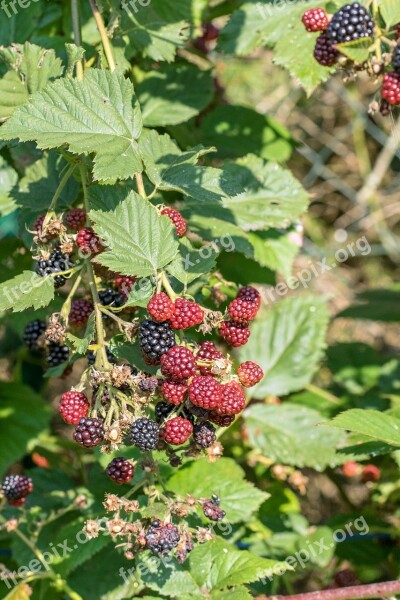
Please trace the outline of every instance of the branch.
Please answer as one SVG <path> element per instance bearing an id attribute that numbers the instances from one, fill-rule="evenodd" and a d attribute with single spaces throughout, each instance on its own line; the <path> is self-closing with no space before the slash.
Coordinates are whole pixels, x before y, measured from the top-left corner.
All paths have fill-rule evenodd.
<path id="1" fill-rule="evenodd" d="M 97 7 L 95 0 L 88 0 L 91 7 L 101 39 L 104 50 L 111 73 L 116 69 L 116 65 L 114 59 L 113 53 L 109 39 L 102 16 Z"/>
<path id="2" fill-rule="evenodd" d="M 359 599 L 386 598 L 400 593 L 400 580 L 347 587 L 342 588 L 319 591 L 301 594 L 285 596 L 258 596 L 256 600 L 352 600 Z"/>

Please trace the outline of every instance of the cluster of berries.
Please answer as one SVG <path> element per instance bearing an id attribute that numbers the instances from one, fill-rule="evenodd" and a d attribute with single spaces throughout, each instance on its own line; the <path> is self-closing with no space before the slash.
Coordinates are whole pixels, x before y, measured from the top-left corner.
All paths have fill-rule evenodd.
<path id="1" fill-rule="evenodd" d="M 33 491 L 33 483 L 31 478 L 20 475 L 7 475 L 4 479 L 1 485 L 0 490 L 9 505 L 19 507 L 25 504 L 27 496 Z"/>
<path id="2" fill-rule="evenodd" d="M 327 13 L 323 8 L 315 8 L 307 10 L 303 15 L 302 20 L 307 32 L 319 32 L 314 49 L 314 58 L 323 66 L 330 67 L 338 63 L 343 64 L 347 68 L 352 65 L 357 70 L 370 68 L 373 75 L 383 75 L 381 110 L 382 114 L 388 114 L 388 106 L 400 104 L 400 43 L 399 39 L 400 30 L 397 25 L 394 29 L 395 40 L 383 49 L 383 58 L 375 58 L 370 65 L 366 63 L 358 64 L 353 63 L 340 52 L 340 44 L 346 44 L 369 38 L 372 42 L 377 32 L 376 23 L 367 9 L 358 2 L 354 2 L 345 5 L 332 15 Z"/>
<path id="3" fill-rule="evenodd" d="M 342 474 L 347 478 L 360 478 L 362 482 L 376 482 L 380 480 L 381 474 L 380 468 L 373 464 L 361 465 L 353 461 L 348 461 L 342 465 Z"/>
<path id="4" fill-rule="evenodd" d="M 65 344 L 46 339 L 45 333 L 47 329 L 46 323 L 41 320 L 37 319 L 27 324 L 24 331 L 23 338 L 25 344 L 31 352 L 45 354 L 48 367 L 55 367 L 64 363 L 69 359 L 69 348 Z"/>

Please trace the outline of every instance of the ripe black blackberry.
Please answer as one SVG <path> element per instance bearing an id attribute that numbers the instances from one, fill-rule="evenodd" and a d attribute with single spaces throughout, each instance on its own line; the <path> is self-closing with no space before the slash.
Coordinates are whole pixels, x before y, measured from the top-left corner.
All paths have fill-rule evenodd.
<path id="1" fill-rule="evenodd" d="M 50 342 L 48 354 L 47 358 L 47 362 L 50 367 L 55 367 L 67 361 L 69 357 L 69 350 L 68 346 L 54 342 Z"/>
<path id="2" fill-rule="evenodd" d="M 13 503 L 20 500 L 24 498 L 33 491 L 33 486 L 32 479 L 28 477 L 20 475 L 7 475 L 4 479 L 1 485 L 1 488 L 6 499 L 9 503 Z"/>
<path id="3" fill-rule="evenodd" d="M 46 261 L 44 258 L 39 260 L 36 267 L 36 272 L 41 278 L 59 272 L 63 272 L 69 270 L 73 265 L 69 254 L 65 254 L 57 247 Z M 66 283 L 67 279 L 61 275 L 56 275 L 53 279 L 55 288 L 60 288 Z"/>
<path id="4" fill-rule="evenodd" d="M 203 448 L 208 448 L 214 443 L 216 439 L 216 435 L 214 426 L 209 422 L 203 422 L 203 423 L 195 425 L 193 432 L 193 437 L 196 443 Z"/>
<path id="5" fill-rule="evenodd" d="M 392 64 L 395 71 L 400 72 L 400 42 L 398 42 L 396 47 L 394 50 L 392 57 Z"/>
<path id="6" fill-rule="evenodd" d="M 130 482 L 133 477 L 134 473 L 134 467 L 131 462 L 130 462 L 123 457 L 117 457 L 112 460 L 109 464 L 106 470 L 107 475 L 119 485 Z"/>
<path id="7" fill-rule="evenodd" d="M 26 345 L 30 350 L 35 351 L 40 350 L 37 343 L 40 336 L 45 332 L 46 328 L 45 322 L 37 319 L 28 323 L 25 328 L 23 336 L 23 340 Z"/>
<path id="8" fill-rule="evenodd" d="M 88 364 L 91 366 L 95 364 L 95 352 L 91 350 L 90 350 L 86 353 L 86 357 L 88 361 Z M 106 349 L 106 353 L 108 361 L 112 364 L 114 364 L 117 362 L 117 358 L 111 352 L 107 346 Z"/>
<path id="9" fill-rule="evenodd" d="M 155 417 L 157 422 L 159 423 L 165 420 L 172 413 L 175 408 L 175 406 L 167 402 L 161 401 L 162 402 L 158 402 L 155 406 Z"/>
<path id="10" fill-rule="evenodd" d="M 374 28 L 375 24 L 367 9 L 357 2 L 353 2 L 345 5 L 334 14 L 328 26 L 327 32 L 333 43 L 338 44 L 348 42 L 362 38 L 373 37 Z"/>
<path id="11" fill-rule="evenodd" d="M 147 547 L 155 554 L 162 555 L 166 555 L 179 544 L 180 536 L 178 528 L 171 523 L 163 524 L 160 520 L 156 519 L 151 524 L 145 535 L 146 543 Z"/>
<path id="12" fill-rule="evenodd" d="M 73 434 L 73 439 L 79 444 L 88 448 L 99 445 L 104 440 L 104 422 L 102 419 L 92 418 L 81 418 L 78 425 L 77 425 Z"/>
<path id="13" fill-rule="evenodd" d="M 175 345 L 175 335 L 168 322 L 159 323 L 149 320 L 144 320 L 139 327 L 139 341 L 142 352 L 146 361 L 150 364 L 159 364 L 162 355 Z"/>
<path id="14" fill-rule="evenodd" d="M 100 303 L 104 306 L 121 307 L 125 302 L 123 296 L 118 292 L 112 289 L 113 288 L 108 288 L 108 289 L 100 291 L 99 294 Z"/>
<path id="15" fill-rule="evenodd" d="M 159 441 L 159 425 L 154 421 L 148 418 L 139 418 L 132 424 L 130 432 L 130 442 L 144 451 L 148 450 L 152 450 L 156 448 Z"/>

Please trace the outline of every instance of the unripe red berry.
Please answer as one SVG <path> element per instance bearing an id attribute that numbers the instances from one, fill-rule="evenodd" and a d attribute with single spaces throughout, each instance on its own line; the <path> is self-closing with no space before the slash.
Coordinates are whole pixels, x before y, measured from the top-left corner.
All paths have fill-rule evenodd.
<path id="1" fill-rule="evenodd" d="M 173 381 L 179 382 L 187 379 L 195 374 L 196 368 L 195 358 L 192 352 L 184 346 L 174 346 L 161 356 L 161 371 L 163 375 Z"/>
<path id="2" fill-rule="evenodd" d="M 395 105 L 400 104 L 400 72 L 393 72 L 388 73 L 384 74 L 383 78 L 382 91 L 382 97 L 391 105 Z"/>
<path id="3" fill-rule="evenodd" d="M 85 299 L 77 299 L 72 302 L 70 311 L 69 316 L 69 323 L 74 326 L 78 328 L 84 327 L 87 323 L 89 317 L 93 311 L 94 307 L 92 303 Z"/>
<path id="4" fill-rule="evenodd" d="M 187 394 L 187 385 L 182 384 L 168 381 L 164 381 L 161 385 L 161 393 L 164 399 L 170 403 L 176 406 L 180 405 L 185 399 Z"/>
<path id="5" fill-rule="evenodd" d="M 124 276 L 120 275 L 114 279 L 114 283 L 117 288 L 122 295 L 127 299 L 133 287 L 133 286 L 137 279 L 135 276 Z"/>
<path id="6" fill-rule="evenodd" d="M 251 286 L 245 286 L 240 288 L 237 294 L 237 297 L 256 304 L 259 309 L 261 305 L 261 296 L 257 289 Z"/>
<path id="7" fill-rule="evenodd" d="M 328 16 L 326 12 L 323 8 L 314 8 L 308 10 L 303 14 L 302 21 L 305 27 L 308 32 L 312 32 L 323 31 L 327 29 L 329 22 Z"/>
<path id="8" fill-rule="evenodd" d="M 225 415 L 227 414 L 220 415 L 214 410 L 215 411 L 210 411 L 208 415 L 209 420 L 214 423 L 221 427 L 227 427 L 231 425 L 231 424 L 235 419 L 235 415 Z"/>
<path id="9" fill-rule="evenodd" d="M 263 371 L 260 366 L 255 363 L 251 361 L 245 361 L 239 366 L 238 371 L 238 376 L 240 381 L 243 386 L 247 388 L 251 387 L 255 385 L 262 379 L 264 375 Z"/>
<path id="10" fill-rule="evenodd" d="M 207 409 L 213 409 L 218 406 L 221 401 L 223 386 L 216 381 L 212 376 L 208 375 L 204 376 L 203 375 L 193 377 L 192 381 L 189 386 L 189 400 L 195 405 Z"/>
<path id="11" fill-rule="evenodd" d="M 177 210 L 170 207 L 165 207 L 160 213 L 169 217 L 176 229 L 178 237 L 180 237 L 184 235 L 187 229 L 187 225 L 186 221 L 182 216 Z"/>
<path id="12" fill-rule="evenodd" d="M 229 314 L 232 321 L 239 323 L 247 323 L 253 320 L 256 316 L 258 311 L 258 307 L 256 303 L 247 300 L 243 298 L 237 298 L 229 304 L 228 310 Z"/>
<path id="13" fill-rule="evenodd" d="M 239 347 L 246 344 L 250 336 L 250 331 L 246 323 L 237 323 L 234 321 L 223 321 L 219 328 L 219 333 L 228 344 L 234 347 Z"/>
<path id="14" fill-rule="evenodd" d="M 218 349 L 213 342 L 209 341 L 204 341 L 200 343 L 199 348 L 196 355 L 196 359 L 199 369 L 200 373 L 203 375 L 211 375 L 213 362 L 219 359 L 225 359 L 224 354 L 220 351 Z M 199 362 L 209 363 L 209 365 L 199 365 Z"/>
<path id="15" fill-rule="evenodd" d="M 359 475 L 361 471 L 361 464 L 360 466 L 357 462 L 351 461 L 346 461 L 342 466 L 342 474 L 347 478 L 351 478 L 355 477 Z"/>
<path id="16" fill-rule="evenodd" d="M 162 322 L 166 321 L 172 317 L 174 312 L 174 304 L 165 292 L 161 292 L 161 293 L 154 295 L 149 302 L 147 306 L 147 310 L 153 319 L 158 322 Z"/>
<path id="17" fill-rule="evenodd" d="M 104 249 L 100 239 L 91 227 L 86 227 L 79 231 L 76 237 L 76 243 L 79 248 L 84 255 L 98 254 L 100 252 Z"/>
<path id="18" fill-rule="evenodd" d="M 65 218 L 65 222 L 67 227 L 73 232 L 77 232 L 85 226 L 87 215 L 85 210 L 81 208 L 74 208 L 66 213 Z"/>
<path id="19" fill-rule="evenodd" d="M 78 425 L 77 425 L 73 434 L 74 440 L 79 444 L 88 448 L 99 445 L 104 440 L 104 422 L 102 419 L 92 418 L 81 418 Z"/>
<path id="20" fill-rule="evenodd" d="M 89 403 L 84 393 L 72 390 L 62 394 L 61 400 L 58 409 L 65 422 L 69 424 L 77 425 L 81 419 L 87 417 L 89 409 Z"/>
<path id="21" fill-rule="evenodd" d="M 222 398 L 219 404 L 215 409 L 215 413 L 223 415 L 234 415 L 239 413 L 246 407 L 246 398 L 242 388 L 238 383 L 233 381 L 222 385 Z"/>
<path id="22" fill-rule="evenodd" d="M 175 417 L 175 418 L 168 420 L 165 425 L 163 432 L 163 437 L 166 442 L 170 444 L 179 445 L 185 443 L 193 432 L 193 427 L 192 423 L 188 420 L 184 418 L 180 417 Z"/>
<path id="23" fill-rule="evenodd" d="M 173 329 L 178 329 L 182 330 L 201 324 L 203 321 L 204 315 L 202 309 L 196 302 L 188 300 L 185 298 L 177 298 L 174 304 L 174 310 L 170 319 L 170 323 Z"/>
<path id="24" fill-rule="evenodd" d="M 363 482 L 374 482 L 379 481 L 379 480 L 381 476 L 381 472 L 379 468 L 375 465 L 371 464 L 368 464 L 364 466 L 362 471 L 361 478 Z"/>

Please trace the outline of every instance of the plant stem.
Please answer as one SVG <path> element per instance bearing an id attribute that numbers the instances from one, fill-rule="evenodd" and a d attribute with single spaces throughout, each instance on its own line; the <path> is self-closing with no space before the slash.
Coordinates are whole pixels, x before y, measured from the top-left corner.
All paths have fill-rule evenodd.
<path id="1" fill-rule="evenodd" d="M 74 42 L 76 46 L 81 46 L 82 42 L 79 13 L 78 0 L 71 0 L 71 8 L 73 28 L 74 38 Z M 83 80 L 84 74 L 83 61 L 79 60 L 76 65 L 76 75 L 78 80 Z"/>
<path id="2" fill-rule="evenodd" d="M 60 314 L 66 321 L 67 319 L 70 311 L 72 299 L 80 284 L 82 279 L 82 273 L 80 273 L 77 277 L 64 303 Z"/>
<path id="3" fill-rule="evenodd" d="M 329 392 L 313 384 L 308 384 L 304 386 L 304 390 L 305 389 L 312 393 L 317 395 L 325 399 L 334 404 L 339 405 L 341 404 L 340 400 L 335 396 Z"/>
<path id="4" fill-rule="evenodd" d="M 144 186 L 142 174 L 140 173 L 136 173 L 135 177 L 136 177 L 137 186 L 139 195 L 145 199 L 147 198 L 147 197 Z"/>
<path id="5" fill-rule="evenodd" d="M 162 281 L 162 284 L 168 295 L 173 302 L 176 300 L 177 296 L 169 282 L 168 278 L 164 272 L 163 272 L 161 277 Z"/>
<path id="6" fill-rule="evenodd" d="M 352 600 L 359 599 L 382 598 L 386 598 L 392 595 L 400 593 L 400 580 L 372 584 L 360 585 L 328 590 L 284 596 L 280 595 L 274 596 L 258 596 L 256 600 Z"/>
<path id="7" fill-rule="evenodd" d="M 76 163 L 72 164 L 71 164 L 65 173 L 60 182 L 56 190 L 52 199 L 49 207 L 48 212 L 49 213 L 54 210 L 57 202 L 65 186 L 76 167 Z"/>
<path id="8" fill-rule="evenodd" d="M 102 43 L 109 67 L 110 71 L 112 72 L 117 68 L 115 63 L 111 46 L 102 16 L 97 7 L 95 0 L 88 0 L 91 7 L 101 39 Z"/>

